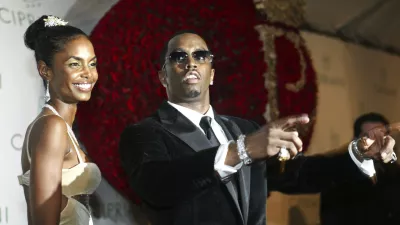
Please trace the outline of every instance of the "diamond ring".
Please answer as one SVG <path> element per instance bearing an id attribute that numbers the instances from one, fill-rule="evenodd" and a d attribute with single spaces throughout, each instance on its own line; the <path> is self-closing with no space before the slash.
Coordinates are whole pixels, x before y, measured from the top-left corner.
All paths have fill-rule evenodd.
<path id="1" fill-rule="evenodd" d="M 290 159 L 290 154 L 286 147 L 281 147 L 280 150 L 278 157 L 279 161 L 286 161 Z"/>

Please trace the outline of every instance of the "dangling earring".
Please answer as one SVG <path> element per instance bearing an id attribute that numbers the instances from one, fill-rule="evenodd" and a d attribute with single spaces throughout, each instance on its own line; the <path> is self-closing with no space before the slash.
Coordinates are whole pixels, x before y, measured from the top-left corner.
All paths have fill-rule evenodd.
<path id="1" fill-rule="evenodd" d="M 50 100 L 49 85 L 49 81 L 46 81 L 46 93 L 44 99 L 45 97 L 45 102 L 48 102 Z"/>
<path id="2" fill-rule="evenodd" d="M 210 85 L 213 85 L 213 80 L 211 80 Z"/>

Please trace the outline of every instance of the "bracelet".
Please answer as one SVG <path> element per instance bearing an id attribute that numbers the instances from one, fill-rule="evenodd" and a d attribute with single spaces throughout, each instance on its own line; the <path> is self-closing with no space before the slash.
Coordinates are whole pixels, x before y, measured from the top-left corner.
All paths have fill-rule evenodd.
<path id="1" fill-rule="evenodd" d="M 246 136 L 244 135 L 240 135 L 237 141 L 237 148 L 239 157 L 242 162 L 246 165 L 248 165 L 252 163 L 252 159 L 248 156 L 245 145 L 244 141 Z"/>

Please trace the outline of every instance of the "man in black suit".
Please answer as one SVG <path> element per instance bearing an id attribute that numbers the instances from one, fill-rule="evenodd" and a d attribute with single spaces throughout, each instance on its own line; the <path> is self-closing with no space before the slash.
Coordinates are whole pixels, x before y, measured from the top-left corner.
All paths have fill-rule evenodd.
<path id="1" fill-rule="evenodd" d="M 302 150 L 302 143 L 297 132 L 291 130 L 294 126 L 308 122 L 308 117 L 303 115 L 275 121 L 261 128 L 253 122 L 239 118 L 218 115 L 210 106 L 209 86 L 213 81 L 215 71 L 212 66 L 213 57 L 204 40 L 195 33 L 180 33 L 169 40 L 166 50 L 162 55 L 162 68 L 159 74 L 160 81 L 166 89 L 169 101 L 163 103 L 154 115 L 134 125 L 128 126 L 121 135 L 120 146 L 122 165 L 126 172 L 131 186 L 143 201 L 143 209 L 152 225 L 206 224 L 237 225 L 241 224 L 254 225 L 264 225 L 266 221 L 266 202 L 267 192 L 265 159 L 272 159 L 281 152 L 281 157 L 285 157 L 283 148 L 289 150 L 292 157 Z M 295 166 L 301 166 L 301 172 L 291 172 L 274 187 L 290 190 L 297 188 L 303 191 L 313 191 L 328 186 L 333 182 L 342 179 L 349 179 L 362 173 L 346 154 L 339 159 L 354 166 L 351 171 L 345 171 L 344 176 L 337 176 L 342 170 L 338 169 L 327 178 L 321 171 L 333 171 L 328 167 L 333 165 L 330 158 L 310 159 L 306 160 L 302 157 Z M 368 149 L 368 153 L 378 155 L 383 151 L 391 152 L 394 140 L 388 136 L 385 146 L 372 145 L 360 146 L 360 150 Z"/>
<path id="2" fill-rule="evenodd" d="M 343 183 L 333 186 L 329 189 L 321 193 L 320 216 L 322 225 L 351 225 L 355 224 L 366 225 L 373 225 L 377 224 L 384 225 L 394 225 L 400 224 L 400 167 L 398 163 L 388 164 L 384 164 L 378 161 L 374 161 L 374 166 L 370 167 L 370 174 L 376 174 L 376 182 L 367 179 L 355 182 Z M 356 138 L 375 127 L 389 125 L 388 120 L 380 114 L 376 113 L 367 113 L 357 118 L 354 124 L 354 137 Z M 396 144 L 395 149 L 398 147 Z"/>

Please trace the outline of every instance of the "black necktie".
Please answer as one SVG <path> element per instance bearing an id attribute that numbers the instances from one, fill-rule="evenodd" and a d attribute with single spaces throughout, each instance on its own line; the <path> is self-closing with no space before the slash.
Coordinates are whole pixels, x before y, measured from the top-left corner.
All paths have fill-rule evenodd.
<path id="1" fill-rule="evenodd" d="M 208 116 L 203 116 L 200 122 L 200 126 L 203 130 L 204 131 L 206 136 L 210 142 L 212 146 L 216 146 L 220 145 L 220 144 L 213 131 L 211 127 L 211 124 L 212 118 Z"/>
<path id="2" fill-rule="evenodd" d="M 211 127 L 211 124 L 212 118 L 208 116 L 203 116 L 200 122 L 200 126 L 203 130 L 204 131 L 206 136 L 212 145 L 213 146 L 219 146 L 220 144 L 213 131 Z M 238 173 L 234 173 L 236 174 L 232 174 L 226 181 L 227 182 L 232 182 L 236 197 L 238 201 L 240 206 L 241 206 L 241 200 L 239 192 L 238 180 Z"/>

